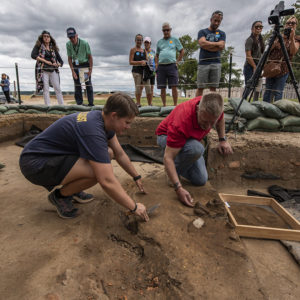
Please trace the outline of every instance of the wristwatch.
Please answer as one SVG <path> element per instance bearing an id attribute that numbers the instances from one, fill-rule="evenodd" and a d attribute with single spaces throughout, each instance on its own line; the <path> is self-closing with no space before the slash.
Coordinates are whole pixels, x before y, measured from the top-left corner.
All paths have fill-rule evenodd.
<path id="1" fill-rule="evenodd" d="M 219 140 L 219 142 L 222 142 L 227 140 L 226 136 L 222 137 L 220 137 Z"/>

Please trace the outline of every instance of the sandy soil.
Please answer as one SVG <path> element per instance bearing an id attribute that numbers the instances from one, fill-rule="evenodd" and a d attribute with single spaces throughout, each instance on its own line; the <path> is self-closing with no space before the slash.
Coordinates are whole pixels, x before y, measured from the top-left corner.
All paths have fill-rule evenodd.
<path id="1" fill-rule="evenodd" d="M 0 294 L 3 299 L 131 299 L 300 299 L 300 271 L 299 267 L 279 242 L 250 239 L 238 239 L 227 222 L 222 206 L 209 206 L 209 215 L 205 214 L 201 216 L 206 224 L 198 230 L 192 223 L 198 217 L 199 211 L 182 206 L 176 199 L 176 194 L 165 182 L 165 176 L 161 165 L 151 164 L 135 163 L 136 168 L 143 176 L 148 195 L 139 194 L 132 180 L 113 162 L 115 174 L 132 197 L 149 207 L 157 203 L 162 205 L 151 217 L 150 223 L 143 223 L 134 217 L 126 217 L 122 208 L 107 197 L 98 185 L 89 190 L 96 196 L 95 201 L 85 205 L 79 205 L 81 214 L 78 218 L 71 220 L 61 220 L 47 200 L 47 191 L 28 182 L 21 174 L 18 167 L 18 158 L 22 149 L 9 142 L 0 144 L 0 158 L 7 165 L 0 173 L 1 198 L 0 207 Z M 195 199 L 204 205 L 209 201 L 217 198 L 217 193 L 209 183 L 203 188 L 188 186 Z"/>

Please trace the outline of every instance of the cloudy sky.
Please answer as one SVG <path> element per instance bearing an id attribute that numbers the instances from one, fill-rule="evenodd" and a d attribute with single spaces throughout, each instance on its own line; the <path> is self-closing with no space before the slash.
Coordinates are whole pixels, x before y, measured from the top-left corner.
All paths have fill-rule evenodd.
<path id="1" fill-rule="evenodd" d="M 67 39 L 65 29 L 70 26 L 74 26 L 80 37 L 89 42 L 94 60 L 94 68 L 92 78 L 94 90 L 134 89 L 134 85 L 128 60 L 130 48 L 134 46 L 134 39 L 136 32 L 152 38 L 152 46 L 156 48 L 156 42 L 162 37 L 161 26 L 163 22 L 169 22 L 173 28 L 172 35 L 178 37 L 188 34 L 196 39 L 198 31 L 209 26 L 211 13 L 215 10 L 221 10 L 224 14 L 224 18 L 220 27 L 227 35 L 226 46 L 233 46 L 235 50 L 233 61 L 242 67 L 244 60 L 244 41 L 249 36 L 251 23 L 256 20 L 262 20 L 264 25 L 263 33 L 271 28 L 267 22 L 267 18 L 272 10 L 279 1 L 269 0 L 258 0 L 254 1 L 244 0 L 187 0 L 183 1 L 173 0 L 154 0 L 150 1 L 132 0 L 63 0 L 12 0 L 8 1 L 1 1 L 0 16 L 0 71 L 9 74 L 12 81 L 16 79 L 14 65 L 18 63 L 22 90 L 35 90 L 34 71 L 35 61 L 31 59 L 30 54 L 37 38 L 43 29 L 47 29 L 56 40 L 60 49 L 61 55 L 65 63 L 64 67 L 61 71 L 61 85 L 63 90 L 73 90 L 73 82 L 67 60 L 65 45 Z M 285 2 L 286 9 L 291 7 L 295 0 Z"/>

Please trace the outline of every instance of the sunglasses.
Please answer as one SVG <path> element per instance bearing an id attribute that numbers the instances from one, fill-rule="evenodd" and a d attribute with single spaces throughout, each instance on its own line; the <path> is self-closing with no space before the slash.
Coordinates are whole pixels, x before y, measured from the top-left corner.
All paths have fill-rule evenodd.
<path id="1" fill-rule="evenodd" d="M 142 42 L 144 40 L 140 39 L 136 39 L 137 42 Z"/>
<path id="2" fill-rule="evenodd" d="M 169 32 L 171 30 L 169 29 L 164 29 L 161 31 L 165 32 Z"/>
<path id="3" fill-rule="evenodd" d="M 263 29 L 263 26 L 262 25 L 253 26 L 257 29 Z"/>
<path id="4" fill-rule="evenodd" d="M 289 22 L 285 23 L 288 25 L 292 25 L 293 26 L 297 24 L 296 22 Z"/>
<path id="5" fill-rule="evenodd" d="M 43 35 L 43 37 L 47 38 L 51 38 L 50 37 L 49 35 Z"/>

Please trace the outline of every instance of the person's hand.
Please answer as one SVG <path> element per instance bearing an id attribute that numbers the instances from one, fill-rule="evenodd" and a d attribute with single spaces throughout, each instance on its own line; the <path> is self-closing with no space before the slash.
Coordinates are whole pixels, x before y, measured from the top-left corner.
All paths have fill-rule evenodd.
<path id="1" fill-rule="evenodd" d="M 147 193 L 144 188 L 142 182 L 142 180 L 140 179 L 136 180 L 135 182 L 141 193 L 142 192 L 143 194 L 147 194 Z"/>
<path id="2" fill-rule="evenodd" d="M 226 155 L 234 153 L 233 152 L 233 151 L 230 144 L 226 141 L 223 141 L 219 143 L 218 148 L 219 153 L 223 154 L 221 155 Z"/>
<path id="3" fill-rule="evenodd" d="M 143 61 L 145 60 L 141 61 L 141 65 L 144 66 L 147 64 L 147 61 Z"/>
<path id="4" fill-rule="evenodd" d="M 92 73 L 92 69 L 89 69 L 88 76 L 88 78 L 90 78 Z"/>
<path id="5" fill-rule="evenodd" d="M 291 30 L 289 38 L 292 42 L 293 41 L 295 36 L 295 32 L 294 28 L 291 28 Z"/>
<path id="6" fill-rule="evenodd" d="M 142 203 L 137 203 L 137 208 L 135 212 L 135 214 L 139 216 L 147 222 L 148 220 L 149 222 L 149 217 L 147 213 L 146 208 Z"/>
<path id="7" fill-rule="evenodd" d="M 72 75 L 75 80 L 79 79 L 78 78 L 78 77 L 75 71 L 72 71 Z"/>
<path id="8" fill-rule="evenodd" d="M 188 191 L 186 190 L 182 187 L 182 186 L 178 188 L 176 192 L 179 199 L 183 204 L 190 207 L 194 207 L 193 199 Z"/>
<path id="9" fill-rule="evenodd" d="M 60 66 L 56 63 L 53 63 L 52 65 L 57 68 Z"/>

